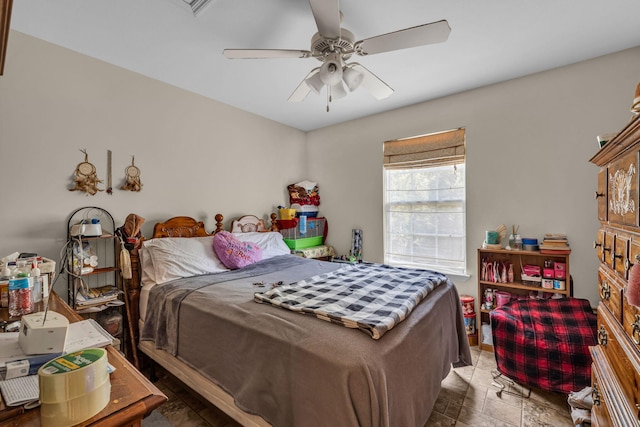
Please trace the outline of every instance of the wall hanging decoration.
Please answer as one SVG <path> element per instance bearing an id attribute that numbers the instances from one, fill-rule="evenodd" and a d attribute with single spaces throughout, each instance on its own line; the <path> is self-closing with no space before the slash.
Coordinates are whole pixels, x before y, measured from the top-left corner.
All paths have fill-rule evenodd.
<path id="1" fill-rule="evenodd" d="M 74 174 L 74 187 L 68 190 L 71 191 L 82 191 L 90 195 L 94 195 L 98 192 L 103 190 L 98 188 L 97 184 L 103 181 L 99 180 L 96 173 L 96 169 L 94 165 L 88 161 L 88 155 L 86 149 L 79 150 L 85 155 L 85 160 L 77 165 Z"/>
<path id="2" fill-rule="evenodd" d="M 112 152 L 111 150 L 107 150 L 107 188 L 106 190 L 107 194 L 111 195 L 113 194 L 112 181 Z"/>
<path id="3" fill-rule="evenodd" d="M 121 188 L 121 190 L 125 190 L 138 192 L 141 191 L 142 185 L 140 181 L 140 172 L 139 168 L 135 166 L 135 158 L 136 157 L 132 156 L 132 164 L 125 169 L 126 178 L 126 182 Z"/>

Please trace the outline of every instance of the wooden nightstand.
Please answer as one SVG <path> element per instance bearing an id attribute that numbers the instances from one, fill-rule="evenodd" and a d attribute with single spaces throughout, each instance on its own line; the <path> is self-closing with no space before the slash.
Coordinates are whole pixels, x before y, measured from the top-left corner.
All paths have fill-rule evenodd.
<path id="1" fill-rule="evenodd" d="M 106 347 L 108 355 L 108 361 L 115 369 L 110 378 L 111 384 L 111 399 L 108 405 L 98 414 L 77 426 L 141 426 L 142 419 L 167 400 L 166 396 L 126 360 L 124 356 L 111 346 Z M 0 405 L 0 426 L 14 426 L 18 427 L 35 426 L 40 426 L 40 408 L 25 410 L 21 407 L 6 407 L 3 401 Z M 50 297 L 49 309 L 61 314 L 68 318 L 71 323 L 83 319 L 76 313 L 61 299 L 53 292 Z M 8 320 L 8 311 L 5 307 L 0 312 L 0 320 Z M 42 303 L 38 303 L 37 312 L 42 310 Z"/>

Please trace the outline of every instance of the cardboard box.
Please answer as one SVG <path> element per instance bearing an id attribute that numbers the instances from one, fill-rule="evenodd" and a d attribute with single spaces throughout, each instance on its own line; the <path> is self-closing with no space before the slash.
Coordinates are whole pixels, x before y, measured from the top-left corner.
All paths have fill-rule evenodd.
<path id="1" fill-rule="evenodd" d="M 566 277 L 566 264 L 564 263 L 558 262 L 554 262 L 554 278 L 557 279 L 565 279 Z"/>

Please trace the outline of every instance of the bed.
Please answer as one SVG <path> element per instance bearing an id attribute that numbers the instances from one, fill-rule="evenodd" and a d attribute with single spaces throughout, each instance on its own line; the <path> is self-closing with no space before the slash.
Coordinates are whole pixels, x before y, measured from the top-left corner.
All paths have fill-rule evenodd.
<path id="1" fill-rule="evenodd" d="M 453 283 L 446 278 L 433 286 L 421 302 L 416 303 L 409 315 L 374 339 L 375 334 L 357 326 L 346 327 L 334 319 L 302 314 L 257 298 L 287 288 L 290 284 L 311 283 L 325 277 L 342 277 L 344 264 L 308 259 L 289 254 L 275 227 L 250 214 L 232 222 L 233 238 L 262 247 L 262 259 L 246 267 L 227 271 L 220 263 L 211 247 L 211 241 L 224 235 L 222 215 L 217 214 L 215 231 L 207 233 L 203 223 L 188 217 L 175 217 L 155 225 L 153 236 L 131 255 L 133 277 L 127 287 L 128 298 L 139 321 L 133 323 L 133 337 L 139 337 L 138 349 L 244 426 L 423 426 L 429 417 L 439 392 L 441 383 L 452 367 L 470 365 L 471 358 L 459 296 Z M 206 265 L 191 266 L 200 258 Z M 182 263 L 175 272 L 169 265 Z"/>

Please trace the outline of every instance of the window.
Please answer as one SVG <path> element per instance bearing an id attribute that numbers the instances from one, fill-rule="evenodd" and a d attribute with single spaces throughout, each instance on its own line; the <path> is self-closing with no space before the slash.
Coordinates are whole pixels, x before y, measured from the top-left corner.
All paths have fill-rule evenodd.
<path id="1" fill-rule="evenodd" d="M 466 274 L 465 177 L 464 129 L 459 129 L 412 138 L 384 142 L 384 248 L 385 264 L 431 269 L 445 273 Z"/>

